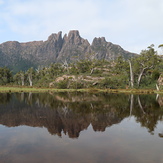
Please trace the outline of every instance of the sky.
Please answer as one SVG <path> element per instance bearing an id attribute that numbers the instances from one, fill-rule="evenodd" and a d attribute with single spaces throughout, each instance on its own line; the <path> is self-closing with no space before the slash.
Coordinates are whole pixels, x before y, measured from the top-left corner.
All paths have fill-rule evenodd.
<path id="1" fill-rule="evenodd" d="M 138 54 L 152 44 L 154 44 L 159 53 L 163 53 L 163 50 L 161 51 L 157 49 L 158 45 L 163 44 L 163 0 L 0 0 L 0 43 L 8 41 L 16 41 L 23 42 L 47 40 L 50 34 L 62 31 L 62 35 L 68 34 L 70 30 L 79 30 L 80 36 L 85 39 L 87 39 L 91 43 L 95 37 L 105 37 L 107 41 L 120 45 L 124 49 L 128 51 L 138 53 Z"/>

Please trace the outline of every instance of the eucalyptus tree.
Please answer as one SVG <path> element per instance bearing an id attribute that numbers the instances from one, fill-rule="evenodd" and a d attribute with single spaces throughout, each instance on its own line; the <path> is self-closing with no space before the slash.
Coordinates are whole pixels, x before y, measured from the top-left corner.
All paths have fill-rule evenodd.
<path id="1" fill-rule="evenodd" d="M 160 63 L 160 59 L 158 55 L 157 56 L 157 51 L 155 51 L 153 43 L 151 46 L 149 46 L 147 50 L 142 50 L 140 54 L 135 60 L 135 66 L 134 64 L 135 68 L 134 66 L 135 72 L 136 72 L 138 76 L 137 77 L 137 85 L 140 86 L 140 82 L 141 82 L 143 74 L 145 76 L 146 76 L 148 71 L 148 70 L 153 69 L 155 69 L 158 64 Z"/>
<path id="2" fill-rule="evenodd" d="M 29 84 L 31 86 L 33 86 L 33 79 L 35 76 L 35 72 L 33 68 L 34 67 L 32 67 L 28 69 L 26 73 L 28 78 Z"/>
<path id="3" fill-rule="evenodd" d="M 65 70 L 63 65 L 60 63 L 52 63 L 49 68 L 48 70 L 51 77 L 51 78 L 55 79 L 54 78 L 62 74 L 64 71 Z M 65 67 L 68 68 L 69 68 L 69 64 L 68 66 Z"/>
<path id="4" fill-rule="evenodd" d="M 14 82 L 20 85 L 24 86 L 25 84 L 25 73 L 22 71 L 17 72 L 14 76 Z"/>
<path id="5" fill-rule="evenodd" d="M 132 67 L 132 64 L 130 60 L 128 60 L 130 69 L 130 80 L 131 88 L 135 87 L 134 86 L 134 75 Z"/>
<path id="6" fill-rule="evenodd" d="M 129 70 L 129 65 L 127 61 L 121 56 L 120 56 L 114 61 L 114 65 L 112 69 L 112 74 L 113 72 L 112 76 L 117 78 L 117 79 L 121 85 L 123 85 L 127 87 L 130 85 L 130 81 L 129 77 L 130 79 L 129 73 L 130 75 Z"/>
<path id="7" fill-rule="evenodd" d="M 147 50 L 142 50 L 140 54 L 140 55 L 137 56 L 133 58 L 128 61 L 129 62 L 130 70 L 130 78 L 131 86 L 134 87 L 135 82 L 139 88 L 140 85 L 142 80 L 143 75 L 146 79 L 149 72 L 151 72 L 155 73 L 157 68 L 161 61 L 160 57 L 157 55 L 157 51 L 155 51 L 154 46 L 153 44 L 146 49 Z"/>
<path id="8" fill-rule="evenodd" d="M 141 83 L 143 75 L 146 80 L 148 76 L 151 73 L 155 73 L 157 72 L 156 68 L 158 68 L 161 62 L 161 60 L 154 48 L 154 45 L 150 45 L 146 50 L 142 50 L 140 54 L 132 58 L 128 59 L 128 61 L 124 60 L 121 56 L 116 59 L 118 60 L 115 60 L 115 65 L 113 71 L 115 75 L 119 75 L 119 77 L 127 76 L 125 77 L 128 78 L 131 88 L 135 87 L 135 84 L 139 87 Z"/>
<path id="9" fill-rule="evenodd" d="M 11 82 L 12 82 L 12 77 L 13 79 L 12 74 L 12 72 L 6 67 L 0 67 L 0 84 L 3 85 L 7 84 Z"/>

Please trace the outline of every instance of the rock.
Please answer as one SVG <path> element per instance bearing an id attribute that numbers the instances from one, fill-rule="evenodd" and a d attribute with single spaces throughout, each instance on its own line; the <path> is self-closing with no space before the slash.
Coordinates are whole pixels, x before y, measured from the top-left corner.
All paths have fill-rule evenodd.
<path id="1" fill-rule="evenodd" d="M 82 38 L 77 30 L 73 30 L 68 33 L 68 36 L 66 33 L 63 38 L 62 35 L 62 31 L 57 34 L 51 34 L 46 41 L 36 41 L 24 43 L 20 43 L 16 41 L 10 41 L 0 44 L 0 54 L 1 58 L 0 63 L 0 67 L 4 67 L 5 66 L 10 68 L 11 69 L 17 69 L 17 67 L 21 70 L 26 70 L 31 67 L 36 67 L 40 65 L 45 66 L 51 64 L 49 63 L 63 62 L 65 61 L 70 62 L 81 59 L 88 59 L 89 54 L 93 54 L 92 58 L 97 59 L 101 59 L 112 60 L 116 58 L 121 55 L 125 58 L 128 58 L 137 54 L 131 53 L 130 53 L 124 50 L 119 46 L 106 41 L 104 37 L 94 39 L 91 46 L 87 39 Z"/>
<path id="2" fill-rule="evenodd" d="M 59 77 L 54 81 L 58 83 L 59 82 L 65 80 L 65 78 L 63 77 Z"/>
<path id="3" fill-rule="evenodd" d="M 75 76 L 73 75 L 63 75 L 63 76 L 56 78 L 55 82 L 57 82 L 57 83 L 64 80 L 68 79 L 73 80 L 75 80 Z"/>
<path id="4" fill-rule="evenodd" d="M 163 79 L 162 75 L 160 75 L 157 82 L 158 82 L 158 85 L 161 86 L 163 85 Z"/>
<path id="5" fill-rule="evenodd" d="M 50 82 L 52 83 L 49 83 L 49 87 L 52 88 L 54 86 L 54 82 Z"/>

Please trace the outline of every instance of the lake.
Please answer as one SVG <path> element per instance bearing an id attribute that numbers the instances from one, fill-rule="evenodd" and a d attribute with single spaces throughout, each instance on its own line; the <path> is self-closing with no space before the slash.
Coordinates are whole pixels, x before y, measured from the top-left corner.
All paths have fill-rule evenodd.
<path id="1" fill-rule="evenodd" d="M 143 95 L 121 94 L 95 93 L 55 93 L 51 92 L 45 93 L 20 93 L 0 93 L 0 163 L 55 163 L 61 163 L 163 163 L 163 97 L 160 95 Z"/>

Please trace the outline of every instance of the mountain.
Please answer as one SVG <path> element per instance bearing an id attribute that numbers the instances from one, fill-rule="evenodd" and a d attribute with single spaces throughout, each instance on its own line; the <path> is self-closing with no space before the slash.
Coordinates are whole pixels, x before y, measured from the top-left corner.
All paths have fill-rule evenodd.
<path id="1" fill-rule="evenodd" d="M 70 62 L 74 61 L 78 59 L 86 59 L 89 57 L 91 57 L 95 59 L 100 59 L 113 60 L 119 56 L 121 56 L 125 58 L 126 59 L 136 55 L 136 54 L 126 51 L 119 46 L 106 41 L 104 37 L 98 38 L 94 38 L 94 39 L 91 45 L 86 39 L 85 39 L 80 36 L 79 31 L 75 30 L 71 30 L 68 35 L 66 33 L 62 38 L 62 31 L 57 34 L 51 34 L 46 41 L 36 41 L 24 43 L 20 43 L 16 41 L 10 41 L 0 44 L 0 56 L 1 58 L 0 63 L 0 67 L 4 67 L 4 66 L 8 67 L 14 71 L 25 70 L 29 68 L 30 67 L 34 67 L 34 68 L 40 65 L 47 65 L 51 63 L 57 62 L 61 62 L 65 61 Z"/>

